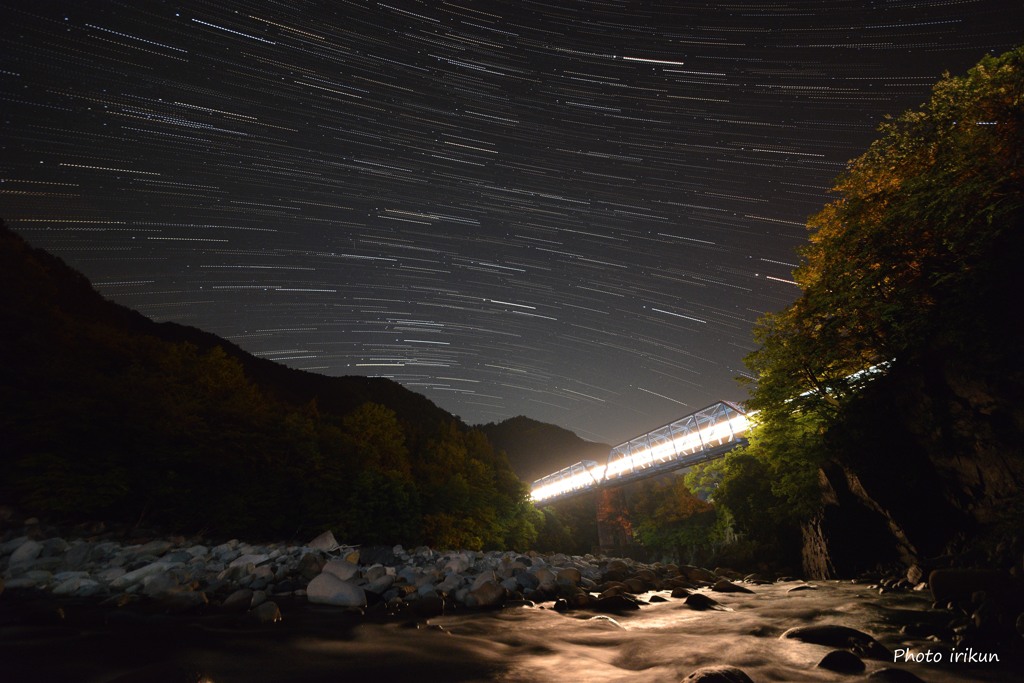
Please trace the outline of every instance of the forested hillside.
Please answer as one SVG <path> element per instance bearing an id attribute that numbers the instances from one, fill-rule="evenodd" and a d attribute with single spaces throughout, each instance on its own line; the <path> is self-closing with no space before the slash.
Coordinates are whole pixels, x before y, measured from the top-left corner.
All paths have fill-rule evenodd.
<path id="1" fill-rule="evenodd" d="M 253 537 L 288 537 L 330 527 L 349 542 L 420 543 L 456 547 L 526 547 L 537 534 L 533 523 L 539 517 L 527 500 L 525 487 L 481 432 L 469 429 L 425 398 L 384 379 L 324 377 L 291 369 L 251 356 L 229 342 L 192 328 L 153 321 L 102 298 L 81 275 L 0 225 L 0 277 L 5 295 L 0 300 L 0 350 L 6 360 L 0 368 L 0 432 L 3 436 L 0 500 L 28 512 L 71 520 L 114 519 L 186 533 L 203 530 L 216 535 L 247 534 Z"/>

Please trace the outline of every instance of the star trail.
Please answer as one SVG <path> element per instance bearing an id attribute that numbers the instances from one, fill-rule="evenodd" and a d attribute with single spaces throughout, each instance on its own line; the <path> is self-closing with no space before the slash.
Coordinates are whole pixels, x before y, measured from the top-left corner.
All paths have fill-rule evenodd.
<path id="1" fill-rule="evenodd" d="M 104 295 L 160 321 L 171 320 L 215 332 L 261 357 L 326 375 L 388 376 L 475 425 L 522 414 L 566 427 L 587 438 L 617 443 L 721 399 L 743 400 L 742 357 L 754 348 L 750 329 L 759 315 L 787 306 L 799 293 L 790 276 L 806 236 L 805 219 L 829 201 L 831 180 L 870 143 L 883 116 L 917 106 L 945 71 L 957 73 L 1022 41 L 1020 3 L 989 0 L 796 0 L 777 2 L 504 2 L 155 2 L 15 2 L 0 5 L 1 215 L 15 231 L 84 272 Z"/>

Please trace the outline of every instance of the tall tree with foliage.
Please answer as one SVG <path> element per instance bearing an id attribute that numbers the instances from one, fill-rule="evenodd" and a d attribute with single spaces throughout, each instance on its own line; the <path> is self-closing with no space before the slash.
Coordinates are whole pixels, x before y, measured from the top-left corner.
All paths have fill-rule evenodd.
<path id="1" fill-rule="evenodd" d="M 845 424 L 866 410 L 858 398 L 882 373 L 941 378 L 953 369 L 994 386 L 1020 387 L 1021 315 L 1005 307 L 1023 286 L 1019 261 L 1024 245 L 1024 46 L 997 57 L 986 57 L 963 77 L 946 76 L 934 87 L 930 101 L 881 125 L 879 139 L 836 180 L 837 199 L 809 219 L 810 238 L 794 276 L 803 295 L 784 311 L 763 316 L 754 329 L 760 348 L 745 359 L 757 379 L 748 406 L 759 411 L 749 450 L 726 457 L 724 477 L 715 496 L 751 534 L 757 529 L 758 514 L 782 527 L 806 518 L 819 502 L 817 471 L 831 447 L 865 458 L 855 444 L 838 444 L 857 432 Z"/>
<path id="2" fill-rule="evenodd" d="M 747 357 L 747 364 L 758 376 L 750 406 L 761 411 L 762 422 L 780 419 L 797 411 L 828 421 L 871 375 L 857 372 L 891 363 L 910 362 L 930 345 L 962 343 L 973 314 L 963 303 L 978 300 L 976 286 L 986 283 L 1008 249 L 1019 255 L 1024 174 L 1024 46 L 998 57 L 986 57 L 963 77 L 946 77 L 935 86 L 930 101 L 881 125 L 881 137 L 841 175 L 833 189 L 840 197 L 810 219 L 810 244 L 802 250 L 803 263 L 793 274 L 804 293 L 789 309 L 763 317 L 754 331 L 761 348 Z"/>

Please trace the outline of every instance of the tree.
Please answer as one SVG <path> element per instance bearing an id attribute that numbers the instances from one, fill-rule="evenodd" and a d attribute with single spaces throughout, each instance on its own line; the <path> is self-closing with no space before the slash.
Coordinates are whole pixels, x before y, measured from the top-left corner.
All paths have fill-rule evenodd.
<path id="1" fill-rule="evenodd" d="M 708 557 L 717 539 L 713 531 L 717 519 L 714 506 L 700 499 L 690 491 L 683 476 L 674 476 L 668 480 L 660 480 L 646 486 L 634 506 L 633 512 L 635 537 L 647 548 L 666 557 L 673 557 L 685 563 L 703 563 Z"/>
<path id="2" fill-rule="evenodd" d="M 841 196 L 809 220 L 810 242 L 802 251 L 803 264 L 793 273 L 803 292 L 799 300 L 782 312 L 763 317 L 754 332 L 761 347 L 746 359 L 758 379 L 750 405 L 763 412 L 762 422 L 796 411 L 819 414 L 826 422 L 834 418 L 843 405 L 871 375 L 855 373 L 894 362 L 911 362 L 930 346 L 962 344 L 975 314 L 965 300 L 977 302 L 976 289 L 999 274 L 997 264 L 1006 264 L 1005 253 L 1020 253 L 1024 176 L 1024 46 L 998 57 L 986 57 L 963 77 L 946 77 L 935 86 L 932 98 L 917 111 L 906 112 L 880 126 L 881 137 L 839 177 L 833 190 Z"/>
<path id="3" fill-rule="evenodd" d="M 986 57 L 963 77 L 944 76 L 921 108 L 888 120 L 879 128 L 880 136 L 834 183 L 838 198 L 808 220 L 810 238 L 794 276 L 803 293 L 789 308 L 760 318 L 753 333 L 760 347 L 744 360 L 757 378 L 747 406 L 758 411 L 749 449 L 728 455 L 714 501 L 730 509 L 738 528 L 750 537 L 785 538 L 823 504 L 817 483 L 819 467 L 830 458 L 883 482 L 894 470 L 891 459 L 921 448 L 917 433 L 944 446 L 952 439 L 930 436 L 948 428 L 949 418 L 919 410 L 912 418 L 877 398 L 879 385 L 891 391 L 914 383 L 922 399 L 938 403 L 954 395 L 961 420 L 973 400 L 987 403 L 978 413 L 993 414 L 996 398 L 1019 399 L 1022 376 L 1018 353 L 1024 341 L 1022 315 L 1005 309 L 1009 293 L 1024 290 L 1019 260 L 1024 241 L 1024 46 L 997 57 Z M 877 438 L 884 445 L 900 443 L 905 450 L 865 449 L 864 427 L 905 431 Z M 951 386 L 953 376 L 971 378 L 970 394 Z"/>

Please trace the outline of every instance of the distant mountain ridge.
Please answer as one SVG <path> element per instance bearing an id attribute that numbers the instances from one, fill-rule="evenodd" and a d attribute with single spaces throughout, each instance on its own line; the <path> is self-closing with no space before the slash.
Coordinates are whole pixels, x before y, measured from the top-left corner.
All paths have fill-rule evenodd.
<path id="1" fill-rule="evenodd" d="M 479 427 L 497 449 L 505 451 L 512 468 L 521 479 L 530 482 L 582 460 L 593 460 L 603 464 L 607 460 L 611 445 L 584 440 L 573 432 L 550 423 L 545 423 L 523 416 L 517 416 L 498 423 L 489 423 Z"/>

